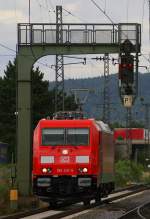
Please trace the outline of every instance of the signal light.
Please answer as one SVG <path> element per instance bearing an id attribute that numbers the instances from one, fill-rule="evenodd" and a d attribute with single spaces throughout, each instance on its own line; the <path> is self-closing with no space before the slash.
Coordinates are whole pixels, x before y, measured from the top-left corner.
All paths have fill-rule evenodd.
<path id="1" fill-rule="evenodd" d="M 121 58 L 119 66 L 119 79 L 120 79 L 122 83 L 127 84 L 131 83 L 131 85 L 134 81 L 134 56 L 132 55 L 121 55 L 121 57 L 119 58 Z"/>
<path id="2" fill-rule="evenodd" d="M 133 64 L 129 63 L 131 64 L 128 64 L 128 69 L 131 68 L 132 69 L 133 68 Z"/>
<path id="3" fill-rule="evenodd" d="M 122 64 L 122 66 L 120 67 L 126 68 L 128 66 L 126 64 Z"/>

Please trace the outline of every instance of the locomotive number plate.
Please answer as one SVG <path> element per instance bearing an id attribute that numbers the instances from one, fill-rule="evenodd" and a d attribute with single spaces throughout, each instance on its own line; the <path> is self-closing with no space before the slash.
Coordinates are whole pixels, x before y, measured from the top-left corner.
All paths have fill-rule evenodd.
<path id="1" fill-rule="evenodd" d="M 60 158 L 60 162 L 63 163 L 69 163 L 70 161 L 70 157 L 68 156 L 61 156 Z"/>

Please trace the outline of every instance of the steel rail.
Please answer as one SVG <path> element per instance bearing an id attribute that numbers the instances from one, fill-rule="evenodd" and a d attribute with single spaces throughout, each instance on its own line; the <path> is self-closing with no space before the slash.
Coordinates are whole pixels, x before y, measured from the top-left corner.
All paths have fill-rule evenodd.
<path id="1" fill-rule="evenodd" d="M 137 215 L 139 218 L 144 219 L 148 219 L 145 217 L 144 216 L 141 212 L 141 210 L 145 207 L 150 204 L 150 202 L 147 202 L 134 208 L 129 211 L 128 211 L 120 217 L 118 218 L 122 219 L 129 218 L 129 216 Z"/>
<path id="2" fill-rule="evenodd" d="M 103 204 L 107 204 L 120 199 L 131 196 L 131 195 L 139 193 L 145 190 L 149 189 L 149 187 L 145 186 L 140 188 L 139 188 L 133 191 L 123 194 L 114 197 L 108 198 L 100 202 L 102 203 L 98 204 L 100 203 L 95 203 L 88 206 L 82 206 L 76 209 L 73 209 L 65 212 L 59 213 L 58 214 L 46 217 L 41 218 L 44 219 L 58 219 L 68 216 L 70 216 L 77 213 L 81 212 L 85 210 L 91 209 Z"/>
<path id="3" fill-rule="evenodd" d="M 107 204 L 114 201 L 121 199 L 143 191 L 146 190 L 147 190 L 150 188 L 146 185 L 139 185 L 133 186 L 134 185 L 121 189 L 119 189 L 112 193 L 113 195 L 118 193 L 123 192 L 127 190 L 131 190 L 131 191 L 124 194 L 119 195 L 114 197 L 108 198 L 107 198 L 99 203 L 95 203 L 88 206 L 82 206 L 75 209 L 70 210 L 66 211 L 53 215 L 47 217 L 43 217 L 43 219 L 56 219 L 71 215 L 77 213 L 81 212 L 85 210 L 91 209 L 98 206 L 102 204 Z M 33 209 L 35 210 L 20 212 L 21 213 L 17 213 L 10 215 L 4 216 L 0 216 L 0 219 L 19 219 L 21 218 L 30 216 L 35 215 L 36 217 L 36 214 L 43 213 L 47 211 L 51 211 L 53 209 L 48 208 L 50 207 L 44 207 L 46 208 Z M 57 208 L 56 210 L 63 211 L 63 207 L 59 207 L 61 208 Z"/>

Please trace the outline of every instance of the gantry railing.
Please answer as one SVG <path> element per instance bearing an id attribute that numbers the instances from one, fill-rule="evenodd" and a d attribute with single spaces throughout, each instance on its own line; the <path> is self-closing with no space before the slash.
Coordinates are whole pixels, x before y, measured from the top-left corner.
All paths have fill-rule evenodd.
<path id="1" fill-rule="evenodd" d="M 139 24 L 126 24 L 122 23 L 124 24 L 62 24 L 63 38 L 63 42 L 62 40 L 61 44 L 119 44 L 123 43 L 128 38 L 133 45 L 138 45 L 138 47 L 141 43 L 141 25 Z M 53 24 L 41 23 L 43 24 L 35 23 L 30 24 L 28 23 L 21 23 L 23 24 L 18 24 L 18 45 L 28 45 L 47 44 L 57 44 L 57 24 L 51 23 Z"/>

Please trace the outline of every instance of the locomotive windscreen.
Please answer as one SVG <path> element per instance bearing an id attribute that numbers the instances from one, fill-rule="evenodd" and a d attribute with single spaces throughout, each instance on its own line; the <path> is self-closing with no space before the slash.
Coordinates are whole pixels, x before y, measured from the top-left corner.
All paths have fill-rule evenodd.
<path id="1" fill-rule="evenodd" d="M 64 145 L 65 143 L 65 129 L 61 128 L 45 128 L 47 129 L 42 129 L 42 144 L 43 146 L 50 145 L 54 146 L 57 145 Z"/>
<path id="2" fill-rule="evenodd" d="M 43 129 L 42 130 L 42 145 L 44 146 L 48 146 L 48 145 L 52 146 L 61 145 L 70 145 L 74 146 L 87 145 L 89 144 L 89 129 L 87 128 L 51 128 L 45 128 Z"/>
<path id="3" fill-rule="evenodd" d="M 68 128 L 67 131 L 67 144 L 70 145 L 76 145 L 74 146 L 81 145 L 88 145 L 89 143 L 89 129 L 85 128 Z"/>

